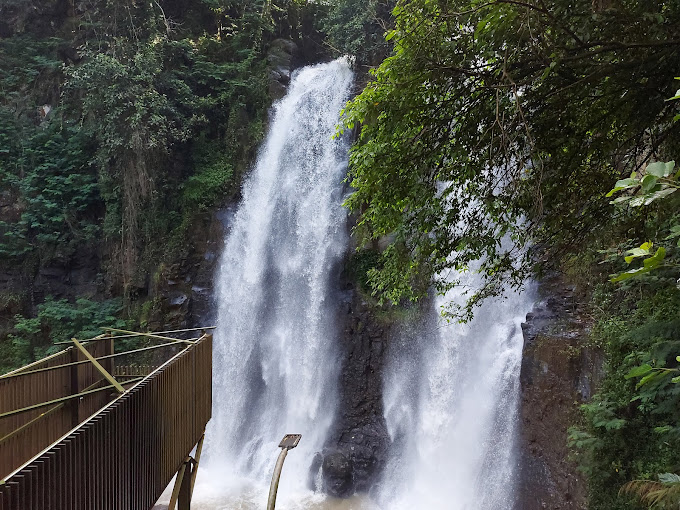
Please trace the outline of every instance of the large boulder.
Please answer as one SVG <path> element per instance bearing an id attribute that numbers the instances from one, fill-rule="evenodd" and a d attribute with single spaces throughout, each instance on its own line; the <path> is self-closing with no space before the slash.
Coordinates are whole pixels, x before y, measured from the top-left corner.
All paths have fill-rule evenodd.
<path id="1" fill-rule="evenodd" d="M 587 485 L 575 462 L 569 458 L 568 429 L 578 418 L 580 404 L 588 401 L 602 378 L 603 354 L 588 344 L 590 326 L 587 313 L 581 308 L 582 297 L 575 294 L 575 288 L 565 283 L 559 275 L 553 273 L 539 282 L 538 293 L 540 298 L 522 325 L 524 340 L 523 356 L 520 379 L 521 389 L 519 414 L 520 424 L 518 442 L 518 478 L 515 510 L 541 510 L 545 508 L 556 510 L 584 510 L 587 506 Z"/>
<path id="2" fill-rule="evenodd" d="M 323 488 L 326 493 L 336 497 L 346 497 L 351 496 L 354 492 L 353 464 L 350 456 L 339 450 L 331 450 L 323 453 L 322 468 L 322 472 Z"/>

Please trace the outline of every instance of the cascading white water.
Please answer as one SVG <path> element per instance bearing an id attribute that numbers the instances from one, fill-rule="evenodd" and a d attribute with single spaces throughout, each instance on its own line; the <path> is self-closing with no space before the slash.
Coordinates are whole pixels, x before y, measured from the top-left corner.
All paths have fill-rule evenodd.
<path id="1" fill-rule="evenodd" d="M 213 417 L 206 435 L 206 463 L 202 463 L 196 496 L 199 507 L 202 498 L 213 498 L 221 504 L 209 508 L 264 508 L 269 480 L 278 452 L 277 444 L 285 433 L 302 433 L 302 443 L 287 458 L 280 491 L 284 494 L 280 508 L 286 508 L 285 494 L 306 491 L 309 466 L 315 452 L 321 449 L 335 412 L 338 371 L 332 274 L 346 248 L 346 211 L 342 206 L 343 180 L 346 172 L 347 142 L 333 139 L 340 112 L 348 98 L 353 77 L 347 62 L 341 58 L 333 62 L 305 68 L 294 74 L 287 94 L 275 107 L 269 132 L 254 169 L 243 187 L 243 198 L 227 236 L 217 282 L 218 320 L 214 341 Z"/>
<path id="2" fill-rule="evenodd" d="M 379 493 L 382 508 L 393 510 L 412 509 L 445 510 L 512 510 L 514 506 L 513 489 L 517 470 L 514 443 L 523 341 L 521 325 L 533 302 L 532 292 L 508 293 L 506 298 L 486 301 L 469 324 L 447 323 L 435 311 L 415 327 L 406 328 L 390 347 L 384 387 L 385 415 L 394 446 Z M 437 311 L 451 301 L 463 304 L 465 297 L 455 289 L 434 301 Z M 470 276 L 467 283 L 474 283 L 474 277 Z"/>

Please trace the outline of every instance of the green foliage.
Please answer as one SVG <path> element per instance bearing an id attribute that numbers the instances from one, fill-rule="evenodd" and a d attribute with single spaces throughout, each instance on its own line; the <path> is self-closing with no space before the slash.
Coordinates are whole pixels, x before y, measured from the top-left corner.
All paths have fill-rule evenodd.
<path id="1" fill-rule="evenodd" d="M 639 170 L 658 154 L 673 153 L 680 145 L 680 132 L 672 126 L 679 105 L 666 101 L 674 89 L 674 74 L 680 66 L 676 32 L 680 22 L 680 6 L 672 2 L 617 2 L 614 9 L 598 9 L 590 0 L 548 2 L 401 0 L 395 9 L 396 27 L 388 36 L 396 51 L 375 72 L 374 81 L 346 108 L 343 124 L 347 129 L 362 124 L 360 140 L 353 147 L 350 162 L 350 179 L 355 191 L 346 204 L 362 216 L 354 232 L 366 243 L 390 235 L 394 246 L 383 253 L 382 269 L 371 274 L 372 288 L 385 300 L 418 299 L 426 293 L 430 279 L 439 293 L 458 284 L 441 276 L 467 267 L 479 260 L 484 283 L 459 313 L 468 318 L 474 305 L 487 296 L 500 293 L 506 284 L 520 285 L 527 274 L 560 264 L 562 256 L 589 250 L 639 222 L 635 212 L 615 215 L 607 197 L 610 182 Z"/>
<path id="2" fill-rule="evenodd" d="M 680 385 L 674 383 L 678 365 L 676 357 L 680 344 L 680 322 L 677 318 L 677 310 L 680 305 L 680 293 L 675 287 L 640 279 L 639 287 L 632 292 L 624 288 L 617 288 L 608 300 L 599 299 L 602 311 L 592 331 L 593 343 L 603 347 L 607 359 L 606 376 L 598 393 L 591 402 L 583 406 L 584 426 L 570 430 L 570 443 L 579 453 L 579 461 L 588 478 L 590 490 L 589 508 L 596 510 L 620 510 L 639 507 L 633 502 L 634 491 L 618 491 L 621 487 L 633 480 L 648 480 L 656 478 L 656 474 L 676 469 L 680 460 L 680 453 L 674 446 L 680 438 Z"/>
<path id="3" fill-rule="evenodd" d="M 23 257 L 32 252 L 39 251 L 43 263 L 59 256 L 67 258 L 79 247 L 90 244 L 95 238 L 98 231 L 99 192 L 95 172 L 90 164 L 88 140 L 73 124 L 64 122 L 28 131 L 0 156 L 0 163 L 5 162 L 4 167 L 13 170 L 4 173 L 3 181 L 7 191 L 16 197 L 17 210 L 15 223 L 0 222 L 0 228 L 4 234 L 0 246 L 0 256 L 11 259 Z"/>
<path id="4" fill-rule="evenodd" d="M 678 188 L 678 178 L 680 178 L 680 172 L 674 173 L 675 165 L 674 160 L 669 162 L 656 162 L 648 164 L 641 176 L 633 172 L 630 178 L 617 181 L 614 188 L 606 195 L 609 197 L 617 193 L 624 191 L 623 195 L 615 199 L 612 203 L 622 205 L 626 204 L 632 207 L 648 206 L 660 198 L 663 207 L 674 213 L 677 200 L 673 194 Z M 640 247 L 625 251 L 625 261 L 629 264 L 634 260 L 644 257 L 643 266 L 626 271 L 612 277 L 611 281 L 620 282 L 637 276 L 644 275 L 661 267 L 677 267 L 676 263 L 663 264 L 666 254 L 666 248 L 660 247 L 652 254 L 653 242 L 645 242 Z M 672 239 L 680 236 L 680 227 L 675 216 L 671 216 L 669 234 L 664 240 Z M 657 217 L 653 216 L 647 220 L 653 224 L 661 223 Z"/>
<path id="5" fill-rule="evenodd" d="M 611 279 L 612 282 L 621 282 L 631 278 L 651 272 L 661 266 L 666 254 L 665 248 L 660 247 L 652 254 L 651 249 L 654 243 L 648 242 L 643 244 L 639 247 L 626 251 L 624 260 L 629 264 L 634 260 L 644 257 L 643 266 L 629 270 L 614 276 Z"/>
<path id="6" fill-rule="evenodd" d="M 635 196 L 628 194 L 619 197 L 611 203 L 617 204 L 624 203 L 629 201 L 632 207 L 646 206 L 658 199 L 662 199 L 677 191 L 678 187 L 677 180 L 680 174 L 672 174 L 675 166 L 675 161 L 666 162 L 658 162 L 650 163 L 645 169 L 644 176 L 637 176 L 634 174 L 629 178 L 617 181 L 614 188 L 605 196 L 609 197 L 618 192 L 624 190 L 637 189 L 638 191 Z"/>
<path id="7" fill-rule="evenodd" d="M 135 269 L 139 245 L 146 246 L 144 259 L 157 261 L 158 240 L 168 236 L 177 226 L 180 217 L 173 213 L 184 209 L 185 222 L 190 220 L 187 215 L 215 204 L 221 192 L 233 185 L 234 167 L 249 157 L 251 149 L 259 139 L 253 125 L 258 125 L 268 104 L 264 58 L 259 48 L 261 44 L 260 21 L 255 21 L 253 9 L 242 2 L 221 3 L 209 6 L 218 16 L 220 29 L 217 37 L 201 36 L 194 39 L 173 40 L 166 34 L 153 33 L 153 38 L 124 46 L 116 52 L 104 53 L 94 52 L 88 61 L 71 71 L 68 86 L 74 95 L 87 91 L 82 111 L 82 120 L 98 141 L 97 157 L 100 167 L 100 181 L 107 208 L 104 232 L 112 242 L 121 242 L 118 256 L 124 288 L 128 285 Z M 225 150 L 209 151 L 223 155 L 209 160 L 199 154 L 194 161 L 194 173 L 184 176 L 174 173 L 171 158 L 186 147 L 186 142 L 200 135 L 205 144 L 225 145 Z"/>
<path id="8" fill-rule="evenodd" d="M 347 270 L 349 275 L 358 285 L 362 292 L 369 294 L 371 290 L 369 280 L 369 273 L 376 268 L 380 261 L 380 254 L 375 250 L 366 249 L 355 252 L 349 259 L 347 266 Z"/>
<path id="9" fill-rule="evenodd" d="M 55 79 L 59 79 L 62 74 L 62 62 L 58 57 L 58 50 L 64 44 L 63 40 L 53 37 L 44 38 L 39 40 L 26 35 L 0 39 L 0 104 L 13 109 L 16 116 L 25 113 L 20 110 L 26 107 L 37 106 L 48 101 L 56 95 Z M 38 104 L 29 104 L 34 97 Z"/>
<path id="10" fill-rule="evenodd" d="M 391 19 L 390 12 L 396 4 L 396 0 L 325 0 L 329 7 L 328 13 L 323 23 L 323 27 L 328 36 L 329 45 L 338 53 L 355 56 L 359 64 L 375 66 L 389 54 L 390 46 L 385 37 L 385 33 L 391 25 Z"/>
<path id="11" fill-rule="evenodd" d="M 97 233 L 99 198 L 95 172 L 90 162 L 92 149 L 88 139 L 72 121 L 51 122 L 60 112 L 36 109 L 58 97 L 57 83 L 62 77 L 62 63 L 57 54 L 64 41 L 56 38 L 49 38 L 39 41 L 26 36 L 0 40 L 0 180 L 0 184 L 5 201 L 14 202 L 8 214 L 4 214 L 0 229 L 3 235 L 0 241 L 0 257 L 10 262 L 19 262 L 36 253 L 44 264 L 54 257 L 68 257 L 76 247 L 92 241 Z"/>
<path id="12" fill-rule="evenodd" d="M 12 358 L 10 363 L 5 362 L 9 369 L 24 365 L 60 350 L 60 346 L 51 345 L 57 341 L 66 341 L 74 337 L 83 340 L 102 334 L 101 327 L 125 328 L 128 324 L 125 320 L 118 318 L 122 309 L 122 302 L 118 299 L 97 302 L 84 298 L 79 298 L 73 304 L 64 299 L 58 300 L 48 297 L 45 302 L 37 306 L 37 316 L 33 318 L 27 318 L 21 315 L 15 315 L 12 331 L 9 338 L 12 346 Z"/>
<path id="13" fill-rule="evenodd" d="M 680 504 L 680 476 L 672 473 L 663 473 L 658 475 L 658 481 L 642 480 L 635 480 L 628 483 L 622 488 L 622 492 L 636 496 L 650 509 L 670 509 L 677 508 Z"/>
<path id="14" fill-rule="evenodd" d="M 15 202 L 1 225 L 0 255 L 11 261 L 44 264 L 57 257 L 65 264 L 77 248 L 99 250 L 106 262 L 110 288 L 125 293 L 145 276 L 163 252 L 164 240 L 173 233 L 188 232 L 193 216 L 218 203 L 227 190 L 233 193 L 260 137 L 269 100 L 265 48 L 274 29 L 273 16 L 288 8 L 288 2 L 253 2 L 230 0 L 193 0 L 182 5 L 183 11 L 173 12 L 174 4 L 166 5 L 167 15 L 158 3 L 107 2 L 96 0 L 85 13 L 76 8 L 77 32 L 62 31 L 74 40 L 24 35 L 0 40 L 0 178 L 3 202 Z M 35 112 L 44 103 L 53 107 L 46 117 Z M 187 21 L 175 25 L 173 19 Z"/>
<path id="15" fill-rule="evenodd" d="M 70 69 L 67 89 L 70 93 L 83 94 L 82 104 L 84 120 L 88 122 L 99 143 L 98 158 L 103 165 L 126 151 L 166 151 L 174 143 L 187 140 L 194 125 L 204 119 L 191 114 L 190 108 L 192 98 L 187 86 L 165 69 L 163 59 L 165 47 L 162 43 L 151 42 L 140 46 L 133 55 L 111 55 L 104 53 L 91 53 L 84 64 Z"/>
<path id="16" fill-rule="evenodd" d="M 186 208 L 198 208 L 202 210 L 212 206 L 233 187 L 233 167 L 228 156 L 222 152 L 216 150 L 208 144 L 203 143 L 194 149 L 194 174 L 187 179 L 184 185 L 183 200 Z"/>

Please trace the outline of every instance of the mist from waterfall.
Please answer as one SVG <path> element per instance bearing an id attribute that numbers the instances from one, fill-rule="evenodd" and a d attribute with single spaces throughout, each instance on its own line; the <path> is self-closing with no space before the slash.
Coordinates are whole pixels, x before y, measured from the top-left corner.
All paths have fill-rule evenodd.
<path id="1" fill-rule="evenodd" d="M 270 476 L 279 451 L 277 445 L 285 433 L 301 433 L 304 439 L 288 457 L 280 491 L 284 496 L 277 508 L 286 508 L 285 494 L 307 492 L 309 466 L 315 452 L 320 450 L 335 414 L 338 369 L 334 274 L 347 247 L 346 210 L 342 207 L 348 148 L 347 141 L 333 138 L 341 109 L 349 98 L 353 75 L 346 60 L 341 60 L 309 67 L 294 73 L 287 95 L 275 105 L 267 137 L 254 168 L 243 186 L 243 198 L 229 228 L 217 279 L 218 320 L 214 340 L 213 415 L 206 434 L 205 461 L 201 466 L 196 500 L 213 497 L 222 504 L 210 508 L 264 508 Z"/>
<path id="2" fill-rule="evenodd" d="M 384 379 L 385 415 L 393 446 L 378 496 L 382 508 L 393 510 L 512 510 L 514 506 L 514 486 L 518 470 L 515 444 L 523 339 L 521 325 L 533 302 L 531 290 L 520 293 L 508 291 L 506 297 L 487 300 L 476 312 L 473 320 L 466 324 L 445 321 L 438 312 L 450 302 L 464 304 L 465 297 L 460 289 L 475 285 L 477 279 L 473 273 L 463 276 L 462 285 L 435 299 L 433 310 L 419 323 L 405 326 L 388 347 L 387 369 Z"/>

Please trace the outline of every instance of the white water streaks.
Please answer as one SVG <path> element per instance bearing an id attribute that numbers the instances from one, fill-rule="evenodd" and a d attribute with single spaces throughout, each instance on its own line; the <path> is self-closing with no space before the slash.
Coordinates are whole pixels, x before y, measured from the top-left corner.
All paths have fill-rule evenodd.
<path id="1" fill-rule="evenodd" d="M 302 443 L 288 455 L 282 476 L 278 508 L 289 508 L 286 494 L 308 494 L 308 471 L 315 452 L 321 449 L 335 414 L 338 371 L 334 276 L 347 246 L 346 212 L 342 206 L 348 147 L 347 141 L 333 139 L 340 112 L 349 96 L 353 75 L 345 59 L 304 68 L 294 74 L 287 95 L 275 105 L 268 136 L 255 165 L 243 188 L 243 198 L 226 239 L 217 282 L 218 318 L 214 340 L 213 417 L 209 424 L 195 498 L 198 507 L 202 498 L 235 502 L 223 508 L 251 508 L 247 501 L 256 497 L 258 508 L 265 508 L 268 484 L 279 451 L 277 445 L 285 433 L 301 433 Z"/>
<path id="2" fill-rule="evenodd" d="M 532 292 L 516 293 L 508 291 L 506 299 L 490 299 L 476 311 L 474 319 L 468 324 L 448 323 L 438 315 L 439 308 L 452 300 L 462 304 L 465 298 L 455 289 L 435 300 L 437 310 L 415 327 L 406 328 L 390 347 L 384 386 L 385 415 L 393 444 L 391 455 L 379 493 L 382 508 L 393 510 L 512 510 L 514 506 L 514 487 L 517 462 L 514 450 L 523 341 L 521 325 L 533 302 Z M 466 274 L 467 284 L 475 278 Z"/>

